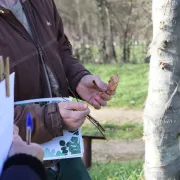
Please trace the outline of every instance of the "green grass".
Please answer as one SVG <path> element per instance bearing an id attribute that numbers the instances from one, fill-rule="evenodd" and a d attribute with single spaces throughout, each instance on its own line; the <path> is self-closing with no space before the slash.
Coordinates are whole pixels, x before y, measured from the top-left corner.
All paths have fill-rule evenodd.
<path id="1" fill-rule="evenodd" d="M 91 72 L 96 75 L 98 75 L 107 83 L 110 77 L 110 76 L 115 75 L 117 72 L 120 76 L 120 80 L 119 85 L 117 89 L 117 94 L 109 101 L 108 106 L 110 107 L 114 107 L 135 108 L 143 108 L 143 106 L 147 96 L 148 82 L 148 73 L 149 65 L 147 64 L 127 64 L 123 65 L 117 64 L 85 64 L 85 67 Z"/>
<path id="2" fill-rule="evenodd" d="M 142 180 L 143 178 L 143 163 L 142 159 L 137 161 L 128 162 L 124 163 L 116 162 L 104 163 L 104 164 L 96 162 L 95 164 L 94 162 L 92 169 L 90 169 L 90 173 L 92 180 Z"/>
<path id="3" fill-rule="evenodd" d="M 117 123 L 112 123 L 112 122 L 110 123 L 106 123 L 102 125 L 106 130 L 106 135 L 107 139 L 123 139 L 125 140 L 130 139 L 134 139 L 141 138 L 143 133 L 143 125 L 138 123 L 126 123 L 122 125 L 121 125 Z M 99 131 L 91 124 L 84 124 L 82 127 L 82 133 L 85 135 L 101 135 Z"/>

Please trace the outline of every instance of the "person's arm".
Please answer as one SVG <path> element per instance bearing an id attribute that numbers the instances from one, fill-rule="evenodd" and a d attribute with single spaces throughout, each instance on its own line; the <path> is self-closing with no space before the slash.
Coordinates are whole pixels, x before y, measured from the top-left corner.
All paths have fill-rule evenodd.
<path id="1" fill-rule="evenodd" d="M 49 104 L 45 106 L 41 107 L 40 105 L 36 104 L 29 104 L 24 107 L 16 105 L 15 108 L 15 122 L 14 122 L 19 128 L 19 134 L 25 141 L 26 131 L 26 126 L 25 128 L 26 121 L 26 117 L 28 113 L 31 113 L 33 120 L 34 128 L 33 126 L 32 141 L 40 144 L 51 140 L 56 137 L 63 135 L 63 131 L 62 118 L 60 114 L 58 104 Z"/>
<path id="2" fill-rule="evenodd" d="M 77 59 L 73 57 L 71 44 L 70 43 L 67 37 L 64 32 L 64 29 L 62 20 L 58 13 L 57 9 L 53 0 L 51 0 L 52 4 L 55 32 L 55 36 L 56 35 L 59 47 L 59 51 L 65 71 L 70 87 L 73 92 L 73 94 L 80 99 L 82 99 L 93 106 L 94 108 L 99 109 L 103 106 L 106 106 L 107 102 L 115 93 L 114 91 L 109 91 L 109 89 L 108 84 L 105 83 L 97 76 L 92 75 Z M 93 81 L 95 81 L 98 88 L 94 85 Z"/>
<path id="3" fill-rule="evenodd" d="M 8 158 L 4 165 L 2 173 L 0 180 L 12 180 L 16 179 L 21 180 L 46 180 L 46 175 L 45 170 L 41 161 L 37 159 L 37 158 L 30 155 L 24 154 L 17 154 L 13 156 L 9 158 Z"/>
<path id="4" fill-rule="evenodd" d="M 58 40 L 59 50 L 63 66 L 69 83 L 71 89 L 76 96 L 80 98 L 77 93 L 76 90 L 78 84 L 83 77 L 91 74 L 73 55 L 72 51 L 72 47 L 67 37 L 64 32 L 64 29 L 62 20 L 58 13 L 57 9 L 53 1 L 54 16 L 56 32 L 57 40 Z"/>

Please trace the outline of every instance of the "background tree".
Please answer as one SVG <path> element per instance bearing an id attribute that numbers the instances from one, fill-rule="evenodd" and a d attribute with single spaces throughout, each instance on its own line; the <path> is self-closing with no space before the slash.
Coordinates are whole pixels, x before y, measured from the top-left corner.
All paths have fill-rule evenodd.
<path id="1" fill-rule="evenodd" d="M 77 57 L 83 62 L 88 62 L 115 63 L 139 63 L 144 62 L 145 57 L 146 53 L 146 48 L 151 38 L 152 23 L 151 22 L 151 2 L 147 0 L 91 0 L 93 1 L 85 0 L 55 0 L 58 9 L 63 19 L 65 27 L 65 31 L 73 45 L 74 52 Z"/>

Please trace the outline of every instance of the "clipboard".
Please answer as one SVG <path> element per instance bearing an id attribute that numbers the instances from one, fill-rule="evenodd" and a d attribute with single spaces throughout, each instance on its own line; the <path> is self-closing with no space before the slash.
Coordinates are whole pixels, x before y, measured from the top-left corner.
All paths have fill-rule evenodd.
<path id="1" fill-rule="evenodd" d="M 5 65 L 4 66 L 4 61 L 2 56 L 0 56 L 0 81 L 1 83 L 4 79 L 5 81 L 6 93 L 6 97 L 10 97 L 10 82 L 9 78 L 10 74 L 9 57 L 7 57 L 5 61 Z"/>

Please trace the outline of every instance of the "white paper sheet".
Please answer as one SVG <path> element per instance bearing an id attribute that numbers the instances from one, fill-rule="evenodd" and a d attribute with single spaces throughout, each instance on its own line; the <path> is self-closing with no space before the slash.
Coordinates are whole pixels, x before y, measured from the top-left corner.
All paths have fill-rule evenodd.
<path id="1" fill-rule="evenodd" d="M 1 174 L 3 166 L 4 163 L 7 158 L 8 154 L 10 148 L 12 143 L 13 131 L 14 112 L 14 73 L 10 75 L 10 97 L 6 97 L 6 90 L 5 81 L 0 82 L 0 145 L 0 174 Z"/>

